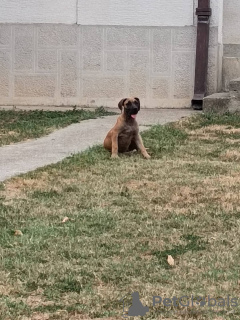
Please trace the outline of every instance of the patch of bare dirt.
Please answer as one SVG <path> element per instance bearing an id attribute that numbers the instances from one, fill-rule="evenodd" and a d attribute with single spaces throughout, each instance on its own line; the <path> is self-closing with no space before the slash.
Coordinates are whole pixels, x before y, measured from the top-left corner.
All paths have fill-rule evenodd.
<path id="1" fill-rule="evenodd" d="M 43 172 L 41 175 L 41 178 L 33 179 L 18 177 L 12 179 L 5 182 L 5 191 L 3 192 L 6 197 L 6 199 L 18 198 L 23 197 L 26 190 L 33 189 L 38 189 L 46 187 L 48 184 L 48 178 L 49 176 L 47 172 Z"/>

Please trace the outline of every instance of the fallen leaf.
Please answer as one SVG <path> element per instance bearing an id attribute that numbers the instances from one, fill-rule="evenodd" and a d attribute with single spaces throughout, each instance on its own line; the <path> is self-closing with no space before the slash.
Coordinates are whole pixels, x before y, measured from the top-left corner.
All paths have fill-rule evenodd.
<path id="1" fill-rule="evenodd" d="M 174 260 L 172 256 L 170 255 L 168 255 L 167 261 L 170 266 L 174 266 Z"/>
<path id="2" fill-rule="evenodd" d="M 17 236 L 22 236 L 24 234 L 19 230 L 15 230 L 14 235 Z"/>
<path id="3" fill-rule="evenodd" d="M 62 223 L 64 223 L 68 221 L 70 219 L 68 217 L 64 217 L 64 220 L 63 218 Z"/>

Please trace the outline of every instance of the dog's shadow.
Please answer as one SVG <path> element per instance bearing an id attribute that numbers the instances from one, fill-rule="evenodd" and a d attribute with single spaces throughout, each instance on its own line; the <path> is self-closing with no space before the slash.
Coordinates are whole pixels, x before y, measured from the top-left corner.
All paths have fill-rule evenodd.
<path id="1" fill-rule="evenodd" d="M 137 155 L 139 155 L 139 152 L 136 150 L 132 150 L 134 151 L 130 151 L 122 153 L 121 156 L 125 156 L 130 157 Z"/>
<path id="2" fill-rule="evenodd" d="M 136 150 L 131 150 L 133 151 L 129 151 L 122 153 L 117 154 L 119 155 L 119 158 L 128 158 L 130 157 L 135 159 L 140 158 L 142 158 L 140 152 Z M 148 153 L 151 154 L 151 152 Z"/>

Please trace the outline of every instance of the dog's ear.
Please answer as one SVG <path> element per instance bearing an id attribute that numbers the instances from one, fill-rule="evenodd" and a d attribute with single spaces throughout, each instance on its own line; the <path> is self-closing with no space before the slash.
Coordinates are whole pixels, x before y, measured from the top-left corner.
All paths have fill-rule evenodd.
<path id="1" fill-rule="evenodd" d="M 134 99 L 138 102 L 138 112 L 140 109 L 140 102 L 139 98 L 135 97 Z"/>
<path id="2" fill-rule="evenodd" d="M 126 98 L 125 98 L 121 100 L 118 104 L 119 109 L 122 110 L 122 108 L 124 104 L 124 102 L 128 99 Z"/>

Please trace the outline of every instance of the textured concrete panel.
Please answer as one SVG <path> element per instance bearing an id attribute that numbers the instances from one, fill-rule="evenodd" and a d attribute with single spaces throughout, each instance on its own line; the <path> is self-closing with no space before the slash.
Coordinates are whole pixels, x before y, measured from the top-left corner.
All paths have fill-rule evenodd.
<path id="1" fill-rule="evenodd" d="M 147 94 L 147 90 L 148 72 L 150 63 L 150 56 L 148 51 L 138 51 L 134 52 L 130 52 L 129 57 L 130 78 L 129 83 L 129 91 L 131 96 L 137 96 L 143 98 L 145 98 Z"/>
<path id="2" fill-rule="evenodd" d="M 10 46 L 11 40 L 11 26 L 9 25 L 5 25 L 1 24 L 0 27 L 0 46 Z"/>
<path id="3" fill-rule="evenodd" d="M 61 53 L 61 96 L 64 97 L 73 97 L 77 96 L 78 70 L 78 65 L 77 61 L 78 57 L 77 51 L 65 51 Z"/>
<path id="4" fill-rule="evenodd" d="M 224 57 L 223 60 L 223 90 L 228 91 L 229 91 L 229 84 L 231 80 L 235 79 L 240 77 L 240 57 Z"/>
<path id="5" fill-rule="evenodd" d="M 122 50 L 127 48 L 126 32 L 126 28 L 122 27 L 107 27 L 106 30 L 106 41 L 107 47 L 114 49 L 122 49 Z"/>
<path id="6" fill-rule="evenodd" d="M 210 0 L 210 3 L 212 10 L 211 22 L 211 26 L 219 26 L 221 22 L 221 17 L 220 17 L 222 10 L 221 6 L 223 5 L 222 2 L 222 0 Z M 233 0 L 230 0 L 231 1 Z"/>
<path id="7" fill-rule="evenodd" d="M 126 28 L 125 31 L 125 35 L 126 43 L 129 49 L 133 49 L 137 48 L 141 49 L 148 48 L 149 46 L 150 39 L 149 36 L 149 29 L 147 28 L 141 28 L 137 27 L 139 28 Z"/>
<path id="8" fill-rule="evenodd" d="M 83 77 L 83 97 L 88 98 L 120 98 L 124 96 L 125 88 L 125 82 L 123 77 Z"/>
<path id="9" fill-rule="evenodd" d="M 218 46 L 218 27 L 212 27 L 211 29 L 210 27 L 209 42 L 209 46 L 210 48 Z"/>
<path id="10" fill-rule="evenodd" d="M 51 72 L 56 71 L 57 67 L 57 50 L 49 50 L 45 49 L 47 50 L 39 50 L 37 53 L 37 70 L 40 71 L 47 72 Z"/>
<path id="11" fill-rule="evenodd" d="M 209 50 L 208 65 L 207 85 L 207 94 L 212 94 L 216 92 L 217 92 L 218 86 L 218 49 L 216 48 L 214 48 Z"/>
<path id="12" fill-rule="evenodd" d="M 47 24 L 43 25 L 38 26 L 38 44 L 39 48 L 44 47 L 59 47 L 72 46 L 76 47 L 77 46 L 78 38 L 78 31 L 79 31 L 77 26 L 70 25 L 70 26 L 66 25 L 62 25 Z"/>
<path id="13" fill-rule="evenodd" d="M 67 0 L 69 1 L 55 0 L 50 1 L 48 0 L 0 0 L 0 23 L 62 23 L 71 24 L 76 23 L 76 0 Z"/>
<path id="14" fill-rule="evenodd" d="M 29 70 L 29 71 L 33 70 L 34 66 L 34 28 L 33 26 L 23 25 L 16 25 L 15 28 L 15 55 L 14 66 L 16 70 Z"/>
<path id="15" fill-rule="evenodd" d="M 134 52 L 130 52 L 129 55 L 129 67 L 131 71 L 137 72 L 142 74 L 143 73 L 147 72 L 147 71 L 149 67 L 149 57 L 150 59 L 149 52 L 147 51 L 136 51 Z"/>
<path id="16" fill-rule="evenodd" d="M 173 29 L 173 50 L 179 51 L 184 50 L 182 51 L 190 50 L 194 50 L 196 46 L 196 34 L 197 30 L 196 27 L 185 27 L 183 28 L 177 28 Z"/>
<path id="17" fill-rule="evenodd" d="M 106 69 L 107 71 L 116 72 L 122 72 L 126 70 L 127 52 L 125 51 L 107 51 L 106 54 Z"/>
<path id="18" fill-rule="evenodd" d="M 171 107 L 175 108 L 189 106 L 193 94 L 194 74 L 194 58 L 195 54 L 194 27 L 161 27 L 157 28 L 139 27 L 59 25 L 54 24 L 20 25 L 0 25 L 3 35 L 0 39 L 0 52 L 4 52 L 1 59 L 0 91 L 2 104 L 51 104 L 55 105 L 70 104 L 111 105 L 124 96 L 132 95 L 141 97 L 143 107 Z M 219 53 L 217 40 L 218 28 L 216 27 L 210 30 L 210 46 L 208 86 L 211 93 L 217 86 L 217 78 L 221 78 L 219 71 Z"/>
<path id="19" fill-rule="evenodd" d="M 240 44 L 227 44 L 223 46 L 223 53 L 224 57 L 240 57 Z"/>
<path id="20" fill-rule="evenodd" d="M 83 27 L 82 32 L 82 55 L 83 71 L 100 71 L 102 68 L 102 64 L 103 42 L 103 28 L 95 27 Z"/>
<path id="21" fill-rule="evenodd" d="M 240 31 L 239 33 L 240 27 L 240 18 L 239 20 L 240 14 L 240 1 L 238 0 L 225 0 L 224 2 L 223 17 L 223 43 L 226 44 L 240 44 Z"/>
<path id="22" fill-rule="evenodd" d="M 18 97 L 54 97 L 55 91 L 56 81 L 56 77 L 52 75 L 16 75 L 15 78 L 14 88 L 15 90 L 15 96 Z"/>
<path id="23" fill-rule="evenodd" d="M 138 28 L 134 27 L 130 28 L 126 27 L 107 27 L 106 30 L 106 39 L 107 47 L 113 49 L 125 49 L 128 47 L 129 49 L 133 49 L 140 48 L 138 49 L 148 48 L 149 46 L 149 30 L 146 28 Z"/>
<path id="24" fill-rule="evenodd" d="M 10 53 L 6 51 L 0 51 L 0 96 L 3 97 L 7 97 L 9 94 L 9 87 L 10 69 Z"/>
<path id="25" fill-rule="evenodd" d="M 141 0 L 141 5 L 138 0 L 93 0 L 78 0 L 78 23 L 82 25 L 115 25 L 138 26 L 178 26 L 193 25 L 193 0 L 152 0 L 150 3 L 149 0 Z"/>
<path id="26" fill-rule="evenodd" d="M 131 72 L 130 75 L 129 88 L 129 92 L 130 96 L 136 96 L 140 98 L 146 98 L 147 94 L 147 76 L 145 75 L 144 74 Z"/>
<path id="27" fill-rule="evenodd" d="M 153 72 L 156 73 L 163 73 L 170 74 L 171 70 L 171 52 L 172 34 L 172 30 L 170 29 L 164 29 L 160 28 L 158 29 L 154 29 L 153 32 L 152 36 L 153 46 Z"/>
<path id="28" fill-rule="evenodd" d="M 165 77 L 161 78 L 154 78 L 152 81 L 152 98 L 156 99 L 169 99 L 170 97 L 170 78 Z"/>
<path id="29" fill-rule="evenodd" d="M 173 72 L 174 78 L 173 77 L 174 85 L 174 98 L 176 99 L 187 98 L 191 98 L 193 86 L 192 78 L 192 67 L 193 69 L 192 63 L 193 59 L 192 58 L 192 53 L 178 52 L 179 53 L 174 53 L 174 74 Z"/>

